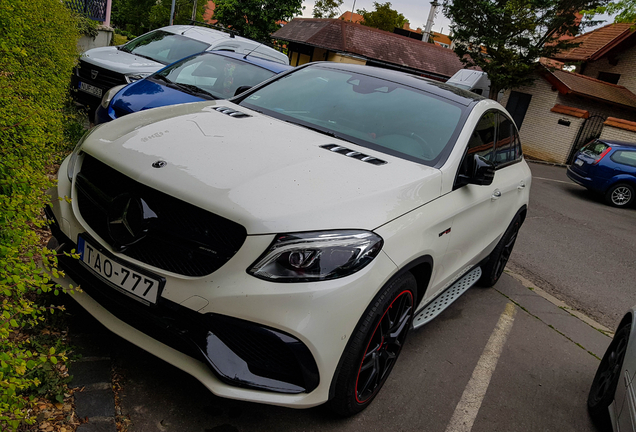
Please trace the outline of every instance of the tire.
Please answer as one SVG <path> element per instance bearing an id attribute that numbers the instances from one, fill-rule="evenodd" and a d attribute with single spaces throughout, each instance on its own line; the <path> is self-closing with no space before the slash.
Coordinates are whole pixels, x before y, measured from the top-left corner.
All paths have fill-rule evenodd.
<path id="1" fill-rule="evenodd" d="M 588 411 L 591 417 L 600 425 L 606 426 L 609 425 L 610 419 L 608 409 L 613 400 L 620 377 L 631 330 L 631 323 L 629 322 L 619 328 L 603 357 L 593 380 L 588 397 L 587 404 Z"/>
<path id="2" fill-rule="evenodd" d="M 495 285 L 502 274 L 512 252 L 521 223 L 520 217 L 517 215 L 508 227 L 504 234 L 495 248 L 491 253 L 482 269 L 482 275 L 477 283 L 480 287 L 491 287 Z"/>
<path id="3" fill-rule="evenodd" d="M 635 195 L 634 187 L 628 184 L 624 183 L 620 183 L 615 185 L 614 185 L 606 192 L 605 197 L 606 202 L 612 206 L 617 207 L 626 207 L 630 206 L 634 203 L 634 199 Z"/>
<path id="4" fill-rule="evenodd" d="M 412 322 L 416 292 L 416 281 L 412 274 L 407 272 L 399 277 L 382 289 L 369 306 L 359 322 L 342 356 L 337 377 L 334 380 L 334 397 L 329 403 L 330 409 L 339 415 L 347 417 L 359 413 L 371 404 L 388 377 L 402 349 Z"/>

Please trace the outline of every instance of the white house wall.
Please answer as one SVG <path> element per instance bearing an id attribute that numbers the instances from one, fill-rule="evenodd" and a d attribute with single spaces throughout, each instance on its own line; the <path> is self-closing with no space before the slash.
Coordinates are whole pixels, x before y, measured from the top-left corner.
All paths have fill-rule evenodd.
<path id="1" fill-rule="evenodd" d="M 636 94 L 636 75 L 635 71 L 636 67 L 636 47 L 633 47 L 617 55 L 618 63 L 614 66 L 611 65 L 606 57 L 594 62 L 590 62 L 585 66 L 584 75 L 594 78 L 598 78 L 598 73 L 601 72 L 620 74 L 620 78 L 617 84 L 625 87 L 632 92 Z"/>
<path id="2" fill-rule="evenodd" d="M 603 139 L 623 141 L 636 143 L 636 132 L 626 130 L 621 128 L 617 128 L 612 126 L 605 125 L 602 131 L 600 138 Z"/>
<path id="3" fill-rule="evenodd" d="M 533 95 L 520 130 L 519 131 L 524 153 L 531 158 L 558 163 L 565 163 L 577 134 L 584 119 L 564 114 L 551 112 L 550 109 L 557 103 L 568 105 L 568 103 L 558 101 L 559 92 L 552 90 L 551 84 L 541 77 L 537 78 L 532 86 L 514 89 L 516 91 Z M 501 101 L 502 105 L 506 105 L 511 91 L 507 91 Z M 570 122 L 569 126 L 558 124 L 559 118 Z"/>

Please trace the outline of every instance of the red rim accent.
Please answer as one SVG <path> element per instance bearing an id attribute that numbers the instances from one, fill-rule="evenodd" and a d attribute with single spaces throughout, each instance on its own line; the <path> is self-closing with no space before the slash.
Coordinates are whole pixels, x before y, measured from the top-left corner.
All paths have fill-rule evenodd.
<path id="1" fill-rule="evenodd" d="M 413 295 L 410 290 L 405 290 L 400 292 L 384 312 L 381 318 L 375 328 L 365 350 L 363 357 L 361 361 L 356 380 L 354 391 L 355 397 L 357 402 L 361 404 L 364 403 L 374 396 L 377 388 L 381 382 L 377 385 L 368 397 L 361 401 L 358 396 L 358 383 L 364 362 L 365 358 L 369 351 L 369 347 L 375 336 L 378 329 L 382 323 L 386 315 L 391 309 L 397 300 L 401 298 L 405 293 L 409 295 L 411 304 L 410 306 L 412 311 L 413 301 Z M 396 354 L 396 358 L 403 347 L 400 346 Z M 384 345 L 384 336 L 382 336 L 382 345 Z M 406 317 L 407 321 L 412 317 Z M 379 381 L 384 381 L 381 377 Z M 409 327 L 405 327 L 404 331 Z"/>

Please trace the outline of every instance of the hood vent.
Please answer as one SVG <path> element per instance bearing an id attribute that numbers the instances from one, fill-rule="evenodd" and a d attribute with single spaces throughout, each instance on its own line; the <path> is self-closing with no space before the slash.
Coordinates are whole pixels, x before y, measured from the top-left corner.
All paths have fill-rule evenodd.
<path id="1" fill-rule="evenodd" d="M 387 164 L 387 162 L 378 158 L 361 153 L 335 144 L 330 144 L 319 146 L 322 148 L 350 157 L 375 165 L 382 165 Z"/>
<path id="2" fill-rule="evenodd" d="M 220 112 L 230 116 L 230 117 L 241 118 L 247 117 L 251 117 L 251 116 L 242 112 L 235 110 L 234 109 L 222 106 L 220 106 L 213 108 L 213 109 Z"/>

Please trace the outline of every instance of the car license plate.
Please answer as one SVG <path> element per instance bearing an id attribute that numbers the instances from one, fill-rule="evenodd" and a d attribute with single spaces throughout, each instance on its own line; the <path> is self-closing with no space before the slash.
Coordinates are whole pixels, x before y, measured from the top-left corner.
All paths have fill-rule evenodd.
<path id="1" fill-rule="evenodd" d="M 127 266 L 123 265 L 116 260 L 100 251 L 81 236 L 78 239 L 78 252 L 81 260 L 88 268 L 115 287 L 133 296 L 151 303 L 156 303 L 163 281 L 158 278 L 143 274 Z"/>
<path id="2" fill-rule="evenodd" d="M 100 98 L 102 97 L 102 89 L 84 82 L 79 82 L 78 88 L 80 90 Z"/>
<path id="3" fill-rule="evenodd" d="M 582 160 L 578 159 L 575 161 L 575 165 L 580 166 L 582 166 L 584 162 Z"/>

